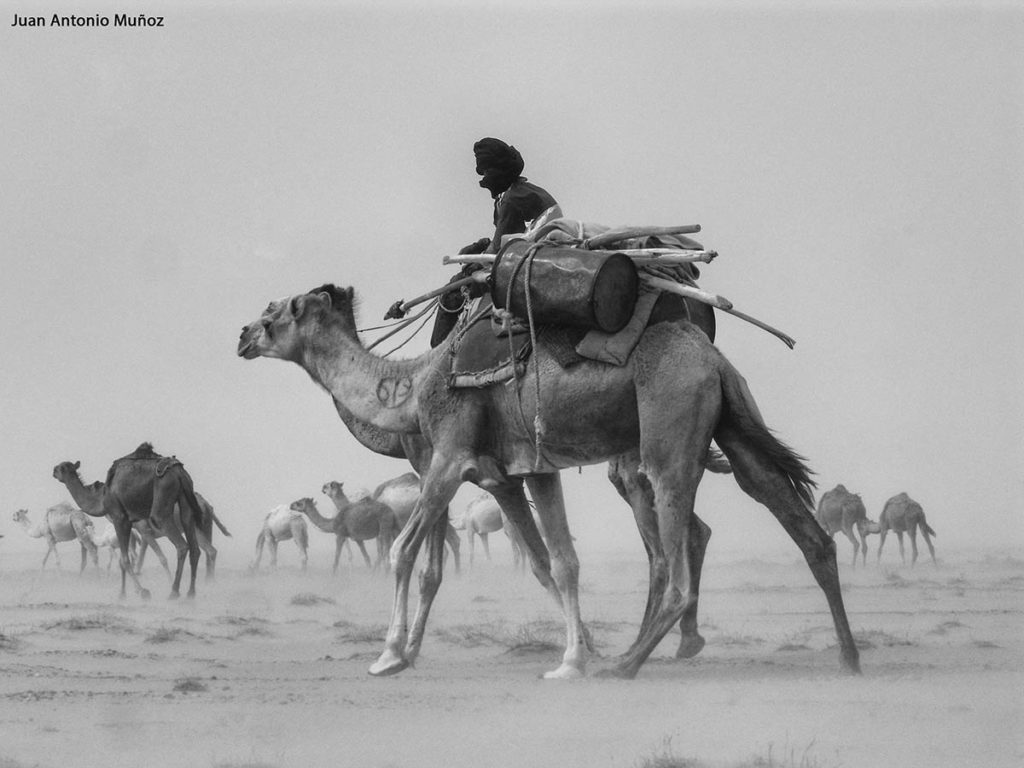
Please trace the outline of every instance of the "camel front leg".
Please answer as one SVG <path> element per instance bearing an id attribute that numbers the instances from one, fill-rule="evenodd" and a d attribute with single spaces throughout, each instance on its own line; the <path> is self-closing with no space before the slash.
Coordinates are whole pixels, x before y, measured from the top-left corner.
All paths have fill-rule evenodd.
<path id="1" fill-rule="evenodd" d="M 579 564 L 567 522 L 560 476 L 557 472 L 529 477 L 526 482 L 537 508 L 546 541 L 551 564 L 551 575 L 559 593 L 566 626 L 566 648 L 560 667 L 543 675 L 548 679 L 581 677 L 585 674 L 589 653 L 586 631 L 580 616 L 578 593 Z"/>
<path id="2" fill-rule="evenodd" d="M 876 562 L 880 564 L 880 561 L 882 552 L 887 534 L 887 528 L 881 528 L 879 535 L 879 546 L 877 551 Z"/>
<path id="3" fill-rule="evenodd" d="M 53 554 L 56 566 L 58 570 L 62 570 L 58 551 L 56 547 L 56 541 L 51 537 L 47 537 L 48 549 L 44 556 L 42 563 L 42 568 L 44 571 L 51 552 Z"/>
<path id="4" fill-rule="evenodd" d="M 441 584 L 443 576 L 443 566 L 446 528 L 448 524 L 448 518 L 447 514 L 439 516 L 426 535 L 427 561 L 421 570 L 419 579 L 420 597 L 412 627 L 404 654 L 408 665 L 414 665 L 420 650 L 430 609 Z"/>
<path id="5" fill-rule="evenodd" d="M 853 552 L 852 567 L 855 568 L 856 566 L 858 551 L 860 546 L 853 533 L 852 530 L 844 530 L 843 533 L 853 545 Z"/>
<path id="6" fill-rule="evenodd" d="M 897 529 L 896 534 L 898 542 L 900 555 L 901 559 L 901 562 L 904 566 L 906 563 L 904 543 L 903 531 Z"/>
<path id="7" fill-rule="evenodd" d="M 458 533 L 449 522 L 446 526 L 445 537 L 446 542 L 451 550 L 454 561 L 454 568 L 456 575 L 461 574 L 461 560 L 460 551 L 461 543 Z M 450 515 L 445 516 L 450 518 Z"/>
<path id="8" fill-rule="evenodd" d="M 142 586 L 132 565 L 130 557 L 130 547 L 132 523 L 123 513 L 119 515 L 107 513 L 111 520 L 117 536 L 121 574 L 121 587 L 120 596 L 123 600 L 126 596 L 126 578 L 130 576 L 138 593 L 142 599 L 147 600 L 151 597 L 150 592 Z"/>
<path id="9" fill-rule="evenodd" d="M 395 674 L 410 666 L 404 655 L 409 635 L 408 618 L 408 598 L 409 586 L 417 555 L 423 542 L 440 517 L 446 517 L 447 507 L 462 481 L 460 474 L 461 462 L 444 460 L 440 454 L 435 452 L 423 481 L 421 494 L 410 518 L 392 546 L 391 554 L 395 575 L 395 590 L 392 614 L 382 653 L 369 670 L 370 675 L 381 676 Z"/>

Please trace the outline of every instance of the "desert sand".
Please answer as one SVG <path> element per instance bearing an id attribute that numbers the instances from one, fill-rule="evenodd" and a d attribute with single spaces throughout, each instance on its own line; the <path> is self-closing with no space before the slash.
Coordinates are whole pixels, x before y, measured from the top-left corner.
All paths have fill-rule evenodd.
<path id="1" fill-rule="evenodd" d="M 38 569 L 43 551 L 0 549 L 0 766 L 213 766 L 238 768 L 346 765 L 379 768 L 462 766 L 594 768 L 665 765 L 855 767 L 1024 766 L 1022 699 L 1024 688 L 1024 561 L 1007 550 L 956 552 L 948 538 L 938 540 L 940 561 L 900 567 L 893 541 L 880 566 L 850 569 L 847 541 L 838 542 L 846 603 L 862 654 L 863 676 L 842 676 L 824 599 L 798 555 L 757 559 L 709 550 L 699 608 L 706 649 L 693 660 L 674 660 L 676 635 L 669 635 L 634 680 L 545 681 L 539 676 L 559 662 L 561 627 L 557 610 L 530 575 L 514 571 L 506 542 L 493 542 L 494 558 L 456 576 L 449 565 L 416 668 L 387 679 L 371 678 L 366 669 L 379 651 L 390 608 L 393 579 L 346 560 L 336 577 L 330 574 L 328 542 L 318 539 L 305 574 L 291 542 L 282 544 L 278 570 L 248 571 L 241 539 L 221 544 L 224 555 L 214 583 L 200 582 L 196 600 L 167 601 L 168 582 L 155 560 L 147 561 L 143 577 L 154 598 L 119 600 L 117 569 L 78 576 L 75 545 L 63 544 L 64 570 Z M 589 672 L 609 666 L 635 636 L 646 592 L 646 565 L 638 552 L 581 557 L 582 608 L 597 648 Z"/>

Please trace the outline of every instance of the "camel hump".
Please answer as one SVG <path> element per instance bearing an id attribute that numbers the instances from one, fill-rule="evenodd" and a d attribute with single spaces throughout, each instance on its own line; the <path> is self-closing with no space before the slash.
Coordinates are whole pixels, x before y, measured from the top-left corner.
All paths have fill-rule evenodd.
<path id="1" fill-rule="evenodd" d="M 156 467 L 156 476 L 161 477 L 169 470 L 173 467 L 178 466 L 183 466 L 182 462 L 172 455 L 171 457 L 159 457 Z"/>

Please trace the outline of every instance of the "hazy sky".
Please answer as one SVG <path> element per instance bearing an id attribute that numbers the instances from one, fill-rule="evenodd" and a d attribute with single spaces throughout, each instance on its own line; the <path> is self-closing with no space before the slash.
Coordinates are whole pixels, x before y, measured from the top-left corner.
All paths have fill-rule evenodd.
<path id="1" fill-rule="evenodd" d="M 922 503 L 942 549 L 992 542 L 1016 546 L 1022 543 L 1024 210 L 1024 14 L 1010 5 L 802 3 L 563 4 L 410 5 L 142 4 L 134 11 L 166 16 L 163 29 L 11 28 L 13 17 L 65 11 L 65 4 L 3 2 L 0 6 L 0 243 L 4 324 L 0 408 L 0 551 L 30 546 L 9 518 L 21 506 L 35 514 L 67 496 L 50 472 L 60 460 L 81 460 L 84 481 L 103 479 L 111 461 L 146 440 L 180 458 L 236 537 L 227 547 L 248 553 L 266 510 L 304 495 L 316 496 L 327 479 L 370 487 L 408 468 L 362 449 L 336 417 L 329 398 L 294 364 L 235 357 L 239 329 L 276 298 L 330 282 L 357 287 L 363 326 L 376 325 L 390 302 L 441 285 L 452 272 L 440 258 L 490 231 L 490 198 L 477 185 L 471 146 L 481 136 L 503 137 L 522 150 L 528 177 L 553 193 L 569 216 L 610 225 L 700 223 L 703 243 L 722 255 L 703 271 L 702 285 L 797 338 L 796 350 L 733 318 L 720 317 L 718 345 L 744 374 L 769 424 L 812 464 L 822 491 L 840 482 L 862 495 L 873 518 L 888 497 L 904 490 Z M 614 546 L 643 555 L 630 513 L 606 482 L 604 465 L 563 473 L 581 555 Z M 717 531 L 710 548 L 797 552 L 771 516 L 727 478 L 709 476 L 702 485 L 698 512 Z M 76 3 L 77 14 L 112 13 L 113 7 Z M 401 351 L 410 356 L 426 348 L 426 333 Z"/>

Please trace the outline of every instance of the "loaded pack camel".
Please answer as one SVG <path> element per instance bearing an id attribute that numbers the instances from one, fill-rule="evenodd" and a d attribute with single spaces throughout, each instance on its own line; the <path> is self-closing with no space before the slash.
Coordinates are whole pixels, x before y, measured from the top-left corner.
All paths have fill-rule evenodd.
<path id="1" fill-rule="evenodd" d="M 335 517 L 327 518 L 320 514 L 312 498 L 299 499 L 290 505 L 291 509 L 307 516 L 314 525 L 321 530 L 336 535 L 335 553 L 332 570 L 336 574 L 343 546 L 350 539 L 356 543 L 369 569 L 375 570 L 383 564 L 385 571 L 389 570 L 388 551 L 398 530 L 394 514 L 389 507 L 368 497 L 352 501 L 345 495 L 342 482 L 331 481 L 322 486 L 322 492 L 332 500 L 336 509 Z M 377 557 L 376 562 L 371 562 L 364 541 L 376 539 Z"/>
<path id="2" fill-rule="evenodd" d="M 105 484 L 92 484 L 101 504 L 82 507 L 92 517 L 107 517 L 113 524 L 117 533 L 121 558 L 121 598 L 126 597 L 126 578 L 130 575 L 136 589 L 143 599 L 149 599 L 150 591 L 143 588 L 131 565 L 129 556 L 130 538 L 133 525 L 143 521 L 167 536 L 177 551 L 177 560 L 170 598 L 177 598 L 180 594 L 180 584 L 186 556 L 190 563 L 190 583 L 187 596 L 194 597 L 199 552 L 196 531 L 205 525 L 203 509 L 195 495 L 192 479 L 178 459 L 157 454 L 150 443 L 143 443 L 133 453 L 115 460 L 108 471 Z M 64 482 L 69 465 L 77 480 L 77 464 L 65 462 L 54 468 L 54 477 Z M 68 485 L 70 491 L 73 485 L 85 488 L 80 479 Z"/>
<path id="3" fill-rule="evenodd" d="M 833 543 L 813 518 L 809 470 L 794 452 L 777 440 L 765 425 L 742 377 L 697 327 L 685 321 L 660 322 L 647 328 L 623 367 L 585 361 L 564 369 L 540 339 L 517 386 L 450 389 L 450 348 L 456 333 L 432 350 L 412 360 L 391 360 L 371 354 L 358 339 L 352 289 L 327 285 L 271 303 L 258 319 L 243 328 L 237 353 L 244 358 L 270 357 L 295 362 L 332 396 L 338 412 L 360 442 L 381 445 L 392 435 L 422 435 L 421 455 L 414 458 L 400 436 L 395 439 L 423 478 L 420 502 L 393 547 L 397 591 L 383 653 L 370 668 L 371 675 L 393 674 L 409 666 L 417 657 L 440 578 L 447 507 L 461 483 L 471 481 L 495 494 L 509 518 L 524 533 L 534 572 L 562 606 L 568 641 L 561 665 L 547 676 L 572 677 L 584 674 L 589 652 L 578 604 L 578 564 L 568 529 L 558 469 L 610 461 L 637 491 L 634 513 L 644 518 L 645 544 L 653 565 L 648 602 L 637 639 L 609 673 L 631 678 L 671 627 L 696 607 L 700 567 L 706 544 L 706 528 L 693 513 L 694 499 L 713 439 L 724 452 L 740 487 L 771 510 L 800 548 L 831 609 L 844 670 L 859 672 L 859 659 L 842 600 Z M 408 591 L 416 555 L 426 541 L 429 564 L 421 575 L 420 601 L 411 629 L 408 620 Z M 547 541 L 541 541 L 522 494 L 523 479 L 531 492 Z"/>
<path id="4" fill-rule="evenodd" d="M 379 484 L 370 496 L 374 500 L 386 504 L 393 512 L 399 529 L 403 528 L 411 517 L 420 496 L 420 478 L 416 473 L 408 472 Z M 455 529 L 449 522 L 445 532 L 445 539 L 453 556 L 456 574 L 461 570 L 460 553 L 460 539 Z"/>
<path id="5" fill-rule="evenodd" d="M 58 550 L 56 545 L 61 542 L 77 540 L 80 544 L 81 552 L 80 575 L 85 569 L 88 556 L 99 570 L 97 548 L 93 538 L 93 526 L 91 520 L 79 509 L 66 502 L 61 502 L 46 510 L 42 521 L 33 525 L 29 519 L 27 509 L 18 509 L 13 516 L 13 520 L 24 528 L 30 537 L 44 539 L 48 546 L 42 562 L 44 570 L 51 552 L 59 569 L 61 565 Z"/>
<path id="6" fill-rule="evenodd" d="M 85 485 L 79 475 L 80 461 L 65 461 L 56 465 L 53 470 L 53 477 L 65 485 L 74 500 L 91 516 L 101 516 L 106 484 L 100 481 Z M 217 516 L 211 504 L 200 493 L 194 492 L 203 512 L 202 524 L 196 531 L 198 544 L 205 557 L 205 571 L 208 581 L 215 577 L 215 566 L 218 553 L 212 542 L 214 524 L 227 537 L 232 536 Z M 166 558 L 156 540 L 164 536 L 164 532 L 151 527 L 146 519 L 133 522 L 133 539 L 138 539 L 139 549 L 135 557 L 134 572 L 140 574 L 147 549 L 153 550 L 166 573 L 171 577 L 171 572 Z M 180 518 L 180 510 L 175 504 L 175 516 Z"/>
<path id="7" fill-rule="evenodd" d="M 254 570 L 259 568 L 264 546 L 268 545 L 270 552 L 270 563 L 273 568 L 277 566 L 278 542 L 289 540 L 294 540 L 301 554 L 301 570 L 306 571 L 308 559 L 308 528 L 304 515 L 290 509 L 288 505 L 278 505 L 265 515 L 261 530 L 257 538 L 255 559 L 250 568 Z"/>
<path id="8" fill-rule="evenodd" d="M 819 500 L 816 517 L 819 524 L 831 538 L 840 531 L 853 543 L 853 558 L 852 565 L 856 567 L 858 548 L 862 556 L 862 564 L 866 565 L 867 539 L 868 534 L 879 532 L 878 523 L 867 519 L 866 510 L 860 495 L 850 493 L 841 483 L 831 490 L 824 493 Z M 854 528 L 860 538 L 859 545 L 854 533 Z"/>
<path id="9" fill-rule="evenodd" d="M 500 506 L 492 495 L 485 492 L 475 497 L 468 503 L 461 519 L 454 525 L 465 530 L 469 548 L 469 561 L 471 567 L 474 562 L 475 538 L 479 537 L 487 560 L 491 561 L 488 539 L 489 534 L 503 530 L 510 541 L 515 566 L 525 565 L 526 556 L 523 550 L 525 546 L 518 537 L 518 530 L 513 526 L 507 525 Z"/>
<path id="10" fill-rule="evenodd" d="M 930 537 L 937 535 L 926 521 L 923 507 L 903 492 L 887 500 L 878 521 L 880 540 L 877 557 L 879 563 L 887 532 L 891 530 L 896 533 L 899 545 L 901 560 L 905 565 L 905 557 L 903 535 L 905 531 L 909 533 L 912 550 L 912 567 L 916 562 L 918 554 L 916 535 L 919 526 L 930 553 L 932 561 L 936 564 L 935 551 Z"/>

